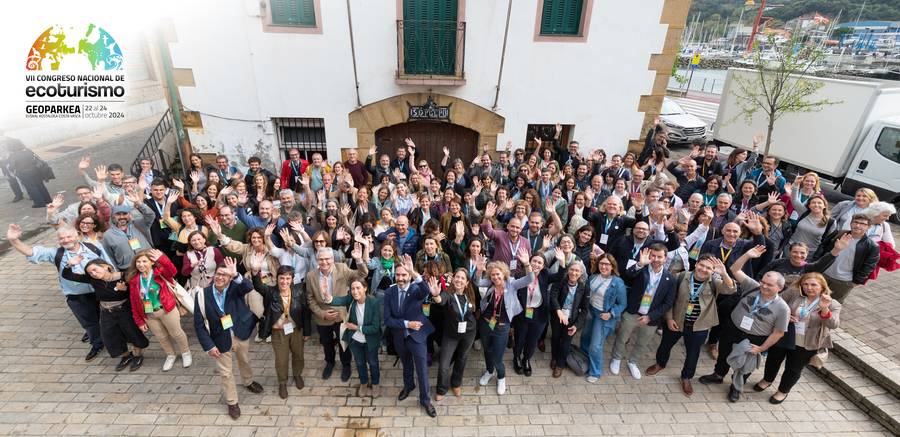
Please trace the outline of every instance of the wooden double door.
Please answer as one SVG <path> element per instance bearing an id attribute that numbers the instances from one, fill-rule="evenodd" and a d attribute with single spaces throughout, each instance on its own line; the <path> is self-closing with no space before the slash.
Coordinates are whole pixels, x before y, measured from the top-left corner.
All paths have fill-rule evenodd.
<path id="1" fill-rule="evenodd" d="M 375 133 L 375 138 L 379 157 L 383 152 L 394 158 L 397 147 L 403 146 L 405 138 L 411 138 L 417 147 L 416 162 L 427 160 L 434 173 L 443 176 L 439 165 L 443 157 L 443 146 L 449 147 L 450 153 L 450 162 L 456 158 L 461 158 L 467 167 L 475 157 L 478 149 L 479 132 L 465 127 L 445 122 L 414 121 L 399 124 L 378 129 Z"/>

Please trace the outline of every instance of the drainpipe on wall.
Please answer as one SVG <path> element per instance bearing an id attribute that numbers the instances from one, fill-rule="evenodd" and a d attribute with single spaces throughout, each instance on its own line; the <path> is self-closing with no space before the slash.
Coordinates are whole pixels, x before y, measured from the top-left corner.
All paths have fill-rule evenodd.
<path id="1" fill-rule="evenodd" d="M 502 77 L 506 51 L 511 12 L 512 4 L 512 0 L 508 0 L 508 7 L 503 41 L 500 64 L 497 83 L 495 90 L 495 96 L 492 111 L 497 112 L 500 88 Z"/>
<path id="2" fill-rule="evenodd" d="M 188 176 L 187 170 L 189 166 L 185 160 L 184 156 L 189 156 L 192 152 L 192 146 L 184 128 L 182 117 L 182 110 L 180 98 L 174 79 L 172 72 L 172 63 L 168 45 L 160 29 L 157 32 L 160 57 L 166 85 L 167 99 L 173 115 L 178 154 L 184 173 L 184 177 Z"/>
<path id="3" fill-rule="evenodd" d="M 353 66 L 354 80 L 357 100 L 357 108 L 362 107 L 361 102 L 360 95 L 358 78 L 357 73 L 357 66 L 355 52 L 355 45 L 354 41 L 352 20 L 351 13 L 351 9 L 350 0 L 346 0 L 349 31 L 352 58 Z"/>

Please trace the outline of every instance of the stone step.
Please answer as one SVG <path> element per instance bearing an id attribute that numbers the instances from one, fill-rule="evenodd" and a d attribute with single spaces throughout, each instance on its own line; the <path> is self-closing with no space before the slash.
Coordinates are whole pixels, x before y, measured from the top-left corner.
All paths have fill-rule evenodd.
<path id="1" fill-rule="evenodd" d="M 821 376 L 826 382 L 844 395 L 863 411 L 896 435 L 900 435 L 900 396 L 898 396 L 897 365 L 870 348 L 844 332 L 837 330 L 832 333 L 835 346 L 831 351 L 825 365 L 820 369 L 808 368 Z"/>

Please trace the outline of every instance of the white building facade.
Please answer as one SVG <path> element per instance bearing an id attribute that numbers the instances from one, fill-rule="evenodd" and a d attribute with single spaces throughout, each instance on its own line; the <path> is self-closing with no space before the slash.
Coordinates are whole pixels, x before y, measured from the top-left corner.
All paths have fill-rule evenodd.
<path id="1" fill-rule="evenodd" d="M 206 0 L 185 2 L 165 32 L 192 150 L 202 154 L 227 154 L 240 165 L 255 154 L 267 164 L 281 161 L 287 149 L 296 146 L 308 154 L 319 150 L 331 160 L 340 159 L 342 149 L 377 147 L 386 152 L 412 137 L 426 159 L 439 158 L 443 146 L 451 147 L 451 154 L 470 161 L 480 146 L 496 151 L 510 142 L 515 149 L 525 147 L 534 136 L 547 138 L 556 122 L 564 124 L 563 140 L 578 140 L 585 150 L 602 148 L 609 153 L 623 153 L 640 139 L 648 121 L 658 112 L 690 0 L 643 0 L 626 2 L 607 0 Z M 430 111 L 418 111 L 420 106 L 434 103 Z"/>

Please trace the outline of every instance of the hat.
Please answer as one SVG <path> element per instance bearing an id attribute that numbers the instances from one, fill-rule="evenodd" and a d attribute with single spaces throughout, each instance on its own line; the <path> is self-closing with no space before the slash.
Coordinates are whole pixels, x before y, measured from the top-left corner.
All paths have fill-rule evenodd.
<path id="1" fill-rule="evenodd" d="M 132 211 L 132 207 L 124 204 L 120 205 L 118 205 L 112 208 L 112 212 L 113 214 L 124 213 L 129 213 Z"/>

